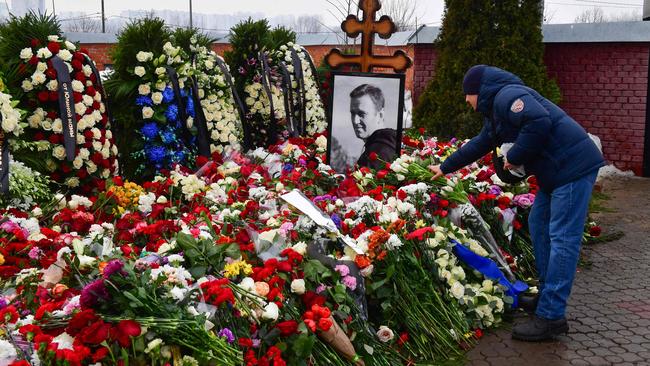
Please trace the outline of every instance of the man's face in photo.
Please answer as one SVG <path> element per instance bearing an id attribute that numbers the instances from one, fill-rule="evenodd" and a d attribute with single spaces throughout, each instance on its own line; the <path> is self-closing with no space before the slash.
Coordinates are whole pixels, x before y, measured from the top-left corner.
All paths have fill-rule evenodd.
<path id="1" fill-rule="evenodd" d="M 371 97 L 367 94 L 356 98 L 351 98 L 350 112 L 353 126 L 356 136 L 361 139 L 365 140 L 377 130 L 383 128 L 384 120 L 384 109 L 377 110 L 377 108 Z"/>

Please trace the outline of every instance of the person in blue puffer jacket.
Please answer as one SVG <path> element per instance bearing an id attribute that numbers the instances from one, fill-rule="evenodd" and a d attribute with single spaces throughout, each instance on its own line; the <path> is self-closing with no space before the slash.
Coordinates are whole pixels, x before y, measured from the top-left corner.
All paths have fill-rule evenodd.
<path id="1" fill-rule="evenodd" d="M 599 170 L 605 163 L 601 152 L 583 128 L 560 108 L 523 83 L 519 77 L 502 69 L 485 65 L 475 65 L 468 70 L 462 83 L 466 101 L 473 109 L 482 113 L 484 117 L 484 125 L 480 133 L 447 158 L 441 165 L 431 166 L 435 178 L 451 173 L 479 159 L 503 143 L 514 143 L 504 158 L 504 169 L 516 169 L 523 165 L 528 173 L 536 176 L 540 189 L 535 199 L 529 218 L 529 224 L 539 279 L 538 296 L 532 303 L 535 310 L 534 316 L 526 322 L 513 326 L 512 338 L 527 341 L 539 341 L 549 339 L 568 331 L 565 310 L 578 262 L 580 246 L 592 190 Z"/>

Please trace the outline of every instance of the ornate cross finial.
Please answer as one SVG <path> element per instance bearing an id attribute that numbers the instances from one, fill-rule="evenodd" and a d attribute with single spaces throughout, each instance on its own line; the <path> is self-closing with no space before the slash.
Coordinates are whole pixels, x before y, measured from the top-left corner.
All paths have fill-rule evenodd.
<path id="1" fill-rule="evenodd" d="M 377 56 L 373 55 L 374 34 L 376 33 L 383 39 L 389 38 L 396 30 L 395 25 L 388 15 L 384 15 L 377 21 L 375 21 L 375 14 L 381 7 L 380 0 L 360 0 L 359 6 L 363 12 L 363 21 L 361 21 L 354 15 L 350 14 L 342 24 L 341 28 L 350 37 L 355 39 L 361 32 L 362 36 L 361 52 L 360 55 L 345 55 L 337 48 L 331 50 L 325 57 L 327 63 L 334 68 L 344 64 L 360 64 L 362 72 L 371 72 L 373 67 L 384 67 L 393 68 L 396 72 L 400 72 L 404 71 L 412 65 L 412 60 L 401 50 L 396 51 L 393 56 L 387 56 L 381 55 Z"/>

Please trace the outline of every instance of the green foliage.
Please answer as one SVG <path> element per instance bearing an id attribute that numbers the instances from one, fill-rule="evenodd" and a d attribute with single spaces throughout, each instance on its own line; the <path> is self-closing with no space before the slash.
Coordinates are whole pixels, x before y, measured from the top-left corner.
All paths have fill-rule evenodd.
<path id="1" fill-rule="evenodd" d="M 559 102 L 560 92 L 555 82 L 548 79 L 543 61 L 543 48 L 541 28 L 541 0 L 506 0 L 502 1 L 482 0 L 468 0 L 466 1 L 447 1 L 443 23 L 439 37 L 435 43 L 438 54 L 435 78 L 429 82 L 414 111 L 414 124 L 428 128 L 430 132 L 443 138 L 450 137 L 470 137 L 478 132 L 482 125 L 482 117 L 476 113 L 465 103 L 462 88 L 463 77 L 468 68 L 476 64 L 486 64 L 499 67 L 518 75 L 526 84 L 554 102 Z"/>
<path id="2" fill-rule="evenodd" d="M 48 36 L 53 35 L 62 36 L 61 25 L 55 16 L 47 14 L 39 14 L 32 12 L 28 12 L 24 17 L 18 17 L 11 15 L 9 19 L 0 25 L 0 67 L 5 76 L 7 85 L 14 96 L 19 97 L 22 93 L 21 83 L 23 78 L 19 73 L 19 65 L 23 63 L 18 56 L 23 48 L 30 46 L 32 42 L 37 42 L 42 47 L 47 46 Z"/>
<path id="3" fill-rule="evenodd" d="M 216 39 L 209 36 L 205 34 L 200 32 L 198 28 L 177 28 L 172 35 L 174 45 L 179 46 L 188 54 L 192 54 L 191 44 L 191 40 L 193 36 L 196 40 L 196 46 L 200 47 L 202 46 L 210 49 L 212 44 L 216 42 Z"/>

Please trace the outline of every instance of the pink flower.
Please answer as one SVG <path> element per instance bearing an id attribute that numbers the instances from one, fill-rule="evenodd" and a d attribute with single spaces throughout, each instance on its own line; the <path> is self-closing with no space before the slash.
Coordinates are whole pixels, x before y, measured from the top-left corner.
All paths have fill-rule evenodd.
<path id="1" fill-rule="evenodd" d="M 28 255 L 30 259 L 38 260 L 43 254 L 42 250 L 38 247 L 32 247 L 29 252 Z"/>
<path id="2" fill-rule="evenodd" d="M 341 276 L 347 276 L 349 273 L 350 272 L 349 267 L 348 267 L 345 265 L 336 265 L 335 268 L 336 271 L 340 273 Z"/>
<path id="3" fill-rule="evenodd" d="M 351 290 L 352 290 L 356 289 L 357 283 L 357 281 L 355 277 L 351 276 L 345 276 L 342 281 L 343 284 Z"/>
<path id="4" fill-rule="evenodd" d="M 526 193 L 528 194 L 523 194 L 515 196 L 513 199 L 513 203 L 517 206 L 524 208 L 527 208 L 533 205 L 535 199 L 535 195 L 534 194 Z"/>

